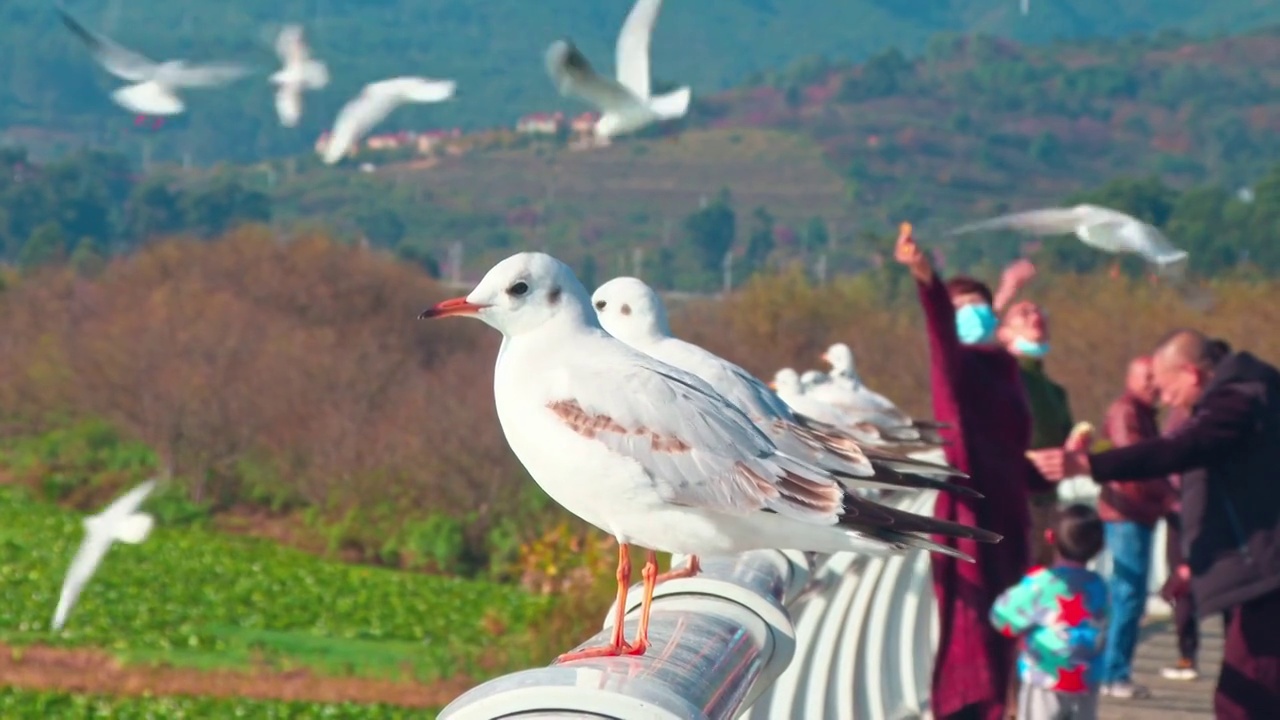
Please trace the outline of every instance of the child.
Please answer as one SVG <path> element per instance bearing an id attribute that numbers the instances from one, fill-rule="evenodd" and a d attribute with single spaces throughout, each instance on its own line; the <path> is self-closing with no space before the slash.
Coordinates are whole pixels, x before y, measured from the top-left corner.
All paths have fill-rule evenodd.
<path id="1" fill-rule="evenodd" d="M 1074 504 L 1063 511 L 1054 527 L 1046 530 L 1046 541 L 1055 549 L 1055 564 L 1050 568 L 1036 568 L 998 598 L 991 610 L 991 621 L 998 630 L 1011 637 L 1023 636 L 1023 648 L 1018 660 L 1021 687 L 1018 700 L 1018 717 L 1025 720 L 1096 720 L 1098 689 L 1109 595 L 1105 581 L 1085 566 L 1103 547 L 1103 526 L 1094 508 Z"/>

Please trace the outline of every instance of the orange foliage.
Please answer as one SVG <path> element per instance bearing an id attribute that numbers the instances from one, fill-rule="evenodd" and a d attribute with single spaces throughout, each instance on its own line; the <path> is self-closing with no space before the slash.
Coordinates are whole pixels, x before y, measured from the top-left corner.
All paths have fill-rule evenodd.
<path id="1" fill-rule="evenodd" d="M 213 243 L 171 240 L 114 262 L 92 280 L 61 269 L 16 281 L 0 295 L 0 405 L 8 433 L 32 433 L 74 417 L 104 417 L 155 448 L 169 471 L 189 482 L 192 495 L 225 506 L 267 496 L 323 507 L 376 508 L 381 515 L 446 513 L 480 528 L 526 510 L 529 481 L 505 445 L 493 409 L 491 371 L 499 339 L 494 332 L 473 322 L 418 322 L 417 311 L 448 294 L 418 270 L 375 252 L 305 235 L 284 243 L 265 230 L 249 228 Z M 694 300 L 670 308 L 676 332 L 767 378 L 780 366 L 823 367 L 818 355 L 833 341 L 849 342 L 867 383 L 921 416 L 928 415 L 927 348 L 912 286 L 893 292 L 894 276 L 888 271 L 815 287 L 798 272 L 757 278 L 726 300 Z M 1078 417 L 1096 420 L 1119 388 L 1125 363 L 1173 326 L 1198 326 L 1269 359 L 1280 358 L 1280 309 L 1267 301 L 1280 290 L 1276 283 L 1217 282 L 1217 306 L 1201 315 L 1178 301 L 1172 290 L 1143 281 L 1113 280 L 1101 275 L 1043 277 L 1029 296 L 1048 307 L 1053 329 L 1050 373 L 1068 387 Z M 559 527 L 523 552 L 525 579 L 540 585 L 561 566 L 558 547 L 586 541 Z M 515 522 L 533 536 L 548 529 Z"/>

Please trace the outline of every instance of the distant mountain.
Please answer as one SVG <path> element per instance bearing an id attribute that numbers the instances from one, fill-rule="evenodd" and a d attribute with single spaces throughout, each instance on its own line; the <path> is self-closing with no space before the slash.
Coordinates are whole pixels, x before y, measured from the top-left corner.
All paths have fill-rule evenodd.
<path id="1" fill-rule="evenodd" d="M 48 0 L 10 0 L 0 6 L 0 126 L 73 132 L 94 142 L 137 153 L 147 137 L 154 159 L 188 157 L 197 162 L 252 159 L 307 149 L 347 98 L 366 82 L 399 73 L 454 78 L 460 83 L 457 99 L 444 105 L 402 109 L 388 121 L 389 127 L 506 126 L 527 112 L 576 106 L 556 96 L 542 69 L 542 51 L 556 37 L 571 36 L 604 72 L 613 70 L 613 41 L 631 0 L 323 0 L 170 2 L 166 0 L 81 0 L 68 5 L 84 22 L 151 58 L 240 59 L 257 63 L 262 72 L 227 89 L 188 92 L 190 115 L 157 130 L 111 104 L 105 93 L 116 84 L 59 24 Z M 655 80 L 691 83 L 698 98 L 740 83 L 749 77 L 817 55 L 857 61 L 895 46 L 909 55 L 921 52 L 938 33 L 984 33 L 1034 43 L 1179 29 L 1200 34 L 1248 29 L 1280 21 L 1280 3 L 1234 0 L 1031 0 L 1031 15 L 1022 16 L 1016 0 L 671 0 L 665 4 L 653 43 Z M 334 81 L 325 91 L 309 95 L 301 127 L 288 131 L 276 123 L 266 76 L 276 65 L 270 42 L 275 28 L 285 21 L 303 23 L 318 55 L 330 63 Z"/>

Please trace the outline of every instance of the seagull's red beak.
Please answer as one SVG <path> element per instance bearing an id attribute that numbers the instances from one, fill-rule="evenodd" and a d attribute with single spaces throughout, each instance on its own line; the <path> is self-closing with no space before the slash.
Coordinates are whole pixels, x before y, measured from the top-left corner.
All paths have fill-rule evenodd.
<path id="1" fill-rule="evenodd" d="M 419 319 L 427 319 L 454 316 L 462 316 L 473 315 L 488 306 L 469 302 L 464 296 L 443 301 L 425 310 L 419 315 Z"/>

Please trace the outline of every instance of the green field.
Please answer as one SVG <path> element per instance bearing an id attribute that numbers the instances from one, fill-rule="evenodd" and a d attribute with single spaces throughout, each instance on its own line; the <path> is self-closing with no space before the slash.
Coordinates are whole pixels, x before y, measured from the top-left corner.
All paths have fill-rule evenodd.
<path id="1" fill-rule="evenodd" d="M 63 575 L 81 539 L 80 516 L 32 498 L 23 487 L 0 487 L 0 641 L 15 646 L 35 645 L 102 648 L 127 661 L 197 668 L 303 668 L 326 674 L 390 678 L 408 674 L 419 681 L 491 675 L 494 667 L 517 667 L 537 662 L 505 642 L 502 657 L 493 654 L 499 638 L 517 637 L 547 614 L 549 601 L 508 586 L 330 562 L 265 541 L 227 536 L 196 528 L 157 527 L 147 542 L 137 546 L 115 545 L 81 597 L 62 632 L 48 629 Z"/>
<path id="2" fill-rule="evenodd" d="M 383 705 L 370 705 L 276 702 L 179 697 L 150 698 L 146 697 L 118 698 L 62 693 L 25 691 L 0 687 L 0 715 L 8 720 L 86 720 L 109 717 L 115 720 L 181 720 L 237 718 L 253 718 L 257 720 L 395 720 L 402 718 L 428 720 L 436 716 L 436 712 Z"/>

